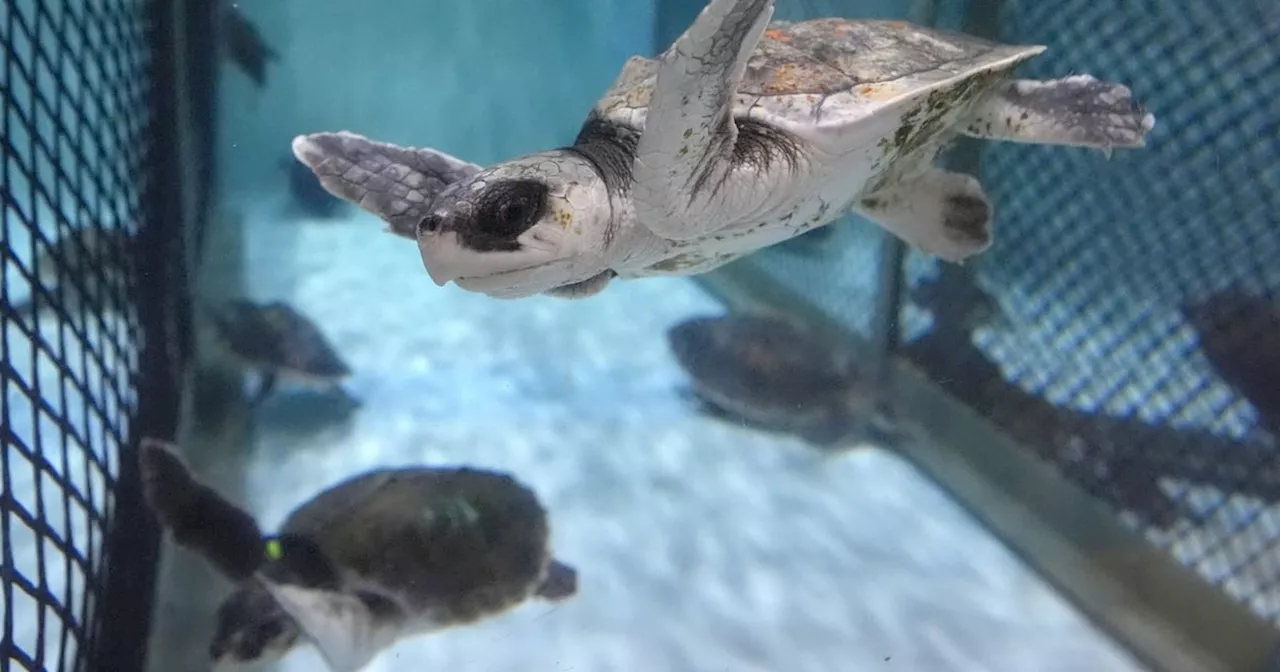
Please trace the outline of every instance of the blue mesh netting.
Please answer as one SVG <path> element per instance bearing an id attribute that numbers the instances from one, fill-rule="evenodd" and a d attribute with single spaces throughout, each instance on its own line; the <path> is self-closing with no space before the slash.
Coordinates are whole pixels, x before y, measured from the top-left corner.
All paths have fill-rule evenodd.
<path id="1" fill-rule="evenodd" d="M 132 515 L 119 496 L 128 474 L 122 455 L 140 425 L 141 387 L 148 379 L 144 340 L 149 340 L 140 297 L 166 291 L 166 278 L 137 263 L 143 236 L 153 115 L 148 3 L 137 1 L 6 0 L 0 7 L 0 317 L 0 533 L 0 670 L 78 670 L 104 664 L 99 627 L 113 580 L 130 572 L 147 577 L 153 566 L 115 567 L 112 536 L 120 518 Z M 136 602 L 121 609 L 139 624 L 146 624 L 149 606 L 141 595 L 131 595 Z M 177 239 L 178 222 L 166 222 L 168 239 Z M 140 290 L 139 271 L 155 289 Z M 167 258 L 159 252 L 152 259 L 167 267 Z"/>
<path id="2" fill-rule="evenodd" d="M 900 16 L 1050 49 L 1019 71 L 1026 78 L 1053 78 L 1081 72 L 1128 84 L 1158 120 L 1145 149 L 1117 152 L 1109 160 L 1096 150 L 985 142 L 959 170 L 977 171 L 996 208 L 995 246 L 963 267 L 943 265 L 913 252 L 907 257 L 910 302 L 901 310 L 906 354 L 948 389 L 1037 451 L 1157 544 L 1266 618 L 1280 620 L 1280 459 L 1275 436 L 1280 427 L 1280 374 L 1280 119 L 1280 3 L 1023 1 L 959 3 L 780 2 L 780 18 Z M 851 217 L 823 241 L 786 243 L 746 260 L 860 332 L 872 325 L 878 232 Z"/>
<path id="3" fill-rule="evenodd" d="M 1004 2 L 997 13 L 1003 42 L 1048 44 L 1049 51 L 1023 68 L 1022 77 L 1052 78 L 1082 71 L 1128 84 L 1158 119 L 1146 149 L 1117 153 L 1109 161 L 1097 151 L 993 143 L 982 145 L 979 173 L 997 209 L 996 245 L 969 270 L 939 269 L 934 262 L 912 255 L 911 266 L 950 288 L 933 298 L 935 318 L 946 309 L 958 315 L 936 320 L 928 332 L 918 320 L 907 352 L 956 392 L 1116 508 L 1149 538 L 1264 617 L 1280 621 L 1280 522 L 1273 507 L 1280 502 L 1273 392 L 1239 383 L 1243 371 L 1280 386 L 1280 6 L 1259 3 Z M 1007 321 L 976 328 L 971 334 L 959 324 L 958 308 L 938 303 L 976 279 L 995 292 Z"/>

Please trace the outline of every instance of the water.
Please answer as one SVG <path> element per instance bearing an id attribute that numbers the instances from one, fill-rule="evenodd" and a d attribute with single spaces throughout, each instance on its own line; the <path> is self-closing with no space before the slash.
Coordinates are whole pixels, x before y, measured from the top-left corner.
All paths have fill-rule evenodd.
<path id="1" fill-rule="evenodd" d="M 1138 664 L 942 491 L 884 445 L 825 455 L 796 439 L 761 433 L 696 413 L 683 393 L 688 381 L 665 346 L 665 331 L 683 319 L 726 310 L 699 283 L 679 277 L 618 282 L 588 301 L 534 298 L 503 302 L 430 282 L 414 245 L 381 232 L 382 222 L 351 207 L 324 219 L 301 212 L 288 196 L 289 143 L 297 133 L 348 130 L 402 145 L 431 146 L 481 164 L 570 143 L 590 106 L 632 54 L 652 55 L 683 30 L 702 0 L 475 0 L 469 3 L 280 0 L 237 4 L 278 52 L 261 90 L 224 60 L 219 67 L 217 203 L 197 291 L 202 299 L 286 300 L 317 323 L 355 372 L 343 387 L 360 405 L 346 407 L 332 394 L 285 385 L 250 416 L 247 435 L 226 446 L 193 436 L 187 457 L 197 472 L 272 528 L 321 488 L 375 467 L 462 464 L 511 472 L 536 491 L 550 514 L 555 555 L 581 573 L 578 596 L 558 606 L 536 601 L 476 625 L 404 641 L 379 655 L 367 670 L 702 672 L 770 670 L 1140 670 Z M 1200 461 L 1252 478 L 1230 449 L 1258 438 L 1262 412 L 1212 370 L 1176 305 L 1236 283 L 1277 296 L 1274 223 L 1279 191 L 1275 51 L 1250 48 L 1280 28 L 1280 14 L 1255 2 L 1224 11 L 1207 1 L 1167 10 L 1141 4 L 938 2 L 924 0 L 779 0 L 776 18 L 893 17 L 1001 31 L 1008 41 L 1050 45 L 1022 74 L 1045 78 L 1081 71 L 1128 83 L 1158 116 L 1150 147 L 1105 158 L 1096 151 L 984 143 L 978 172 L 997 211 L 996 246 L 969 265 L 996 294 L 1009 321 L 980 327 L 955 347 L 979 353 L 1006 377 L 1005 388 L 1080 414 L 1202 431 L 1226 448 Z M 119 517 L 111 495 L 122 466 L 114 447 L 133 436 L 143 332 L 136 311 L 107 296 L 115 311 L 72 310 L 67 321 L 43 314 L 33 332 L 8 319 L 2 324 L 4 592 L 0 621 L 13 636 L 0 647 L 0 668 L 73 670 L 101 606 L 104 536 Z M 147 123 L 145 16 L 60 1 L 18 0 L 0 7 L 0 118 L 3 129 L 3 295 L 8 303 L 26 299 L 47 240 L 87 226 L 136 228 L 143 215 L 144 154 L 127 140 Z M 1184 471 L 1158 474 L 1161 491 L 1183 508 L 1176 526 L 1139 531 L 1263 617 L 1277 614 L 1275 507 Z M 882 234 L 868 221 L 849 216 L 817 253 L 763 252 L 748 261 L 857 333 L 871 328 Z M 204 670 L 213 609 L 230 587 L 195 556 L 170 545 L 162 567 L 150 662 L 152 670 Z M 265 672 L 322 670 L 318 652 L 304 645 Z M 939 325 L 914 305 L 903 312 L 904 339 L 916 343 Z M 911 285 L 940 272 L 937 263 L 913 252 L 905 269 Z M 1162 466 L 1183 458 L 1161 445 L 1134 445 Z M 123 259 L 108 253 L 99 265 L 123 269 Z"/>
<path id="2" fill-rule="evenodd" d="M 316 395 L 287 389 L 258 409 L 248 455 L 200 456 L 208 475 L 229 486 L 268 529 L 319 489 L 370 467 L 460 463 L 511 471 L 535 489 L 551 513 L 556 555 L 581 571 L 580 595 L 558 607 L 535 603 L 480 625 L 406 641 L 380 656 L 369 669 L 689 670 L 966 669 L 1138 670 L 1138 666 L 914 469 L 876 447 L 829 459 L 793 439 L 767 436 L 693 414 L 678 392 L 686 381 L 665 347 L 664 330 L 684 318 L 724 310 L 692 281 L 672 278 L 618 283 L 587 302 L 540 298 L 505 303 L 430 283 L 412 244 L 379 232 L 382 224 L 363 212 L 330 221 L 289 216 L 278 159 L 295 133 L 344 129 L 400 144 L 431 145 L 480 164 L 564 144 L 629 54 L 653 54 L 655 10 L 646 3 L 614 1 L 534 6 L 514 1 L 489 0 L 468 5 L 410 4 L 384 15 L 341 2 L 285 2 L 245 7 L 282 55 L 262 92 L 225 67 L 221 154 L 226 186 L 224 205 L 242 225 L 245 293 L 256 300 L 287 300 L 317 322 L 356 372 L 346 387 L 363 405 L 348 417 L 321 417 L 325 406 Z M 278 670 L 316 670 L 318 654 L 306 646 L 279 663 Z"/>

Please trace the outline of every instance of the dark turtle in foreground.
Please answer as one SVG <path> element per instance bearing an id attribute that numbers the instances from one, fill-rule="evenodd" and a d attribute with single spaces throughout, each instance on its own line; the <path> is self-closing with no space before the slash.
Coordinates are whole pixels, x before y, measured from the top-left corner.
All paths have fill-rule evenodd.
<path id="1" fill-rule="evenodd" d="M 211 312 L 212 320 L 218 339 L 227 351 L 244 366 L 260 373 L 261 384 L 249 403 L 256 407 L 272 392 L 280 378 L 313 386 L 337 388 L 346 395 L 339 384 L 351 374 L 351 369 L 312 321 L 288 304 L 280 301 L 258 303 L 238 298 Z"/>
<path id="2" fill-rule="evenodd" d="M 693 392 L 715 415 L 741 421 L 756 428 L 795 434 L 818 446 L 831 446 L 855 438 L 871 417 L 876 402 L 872 386 L 860 375 L 849 358 L 844 357 L 806 331 L 784 320 L 761 316 L 744 314 L 691 318 L 668 330 L 668 343 L 679 365 L 691 376 Z"/>
<path id="3" fill-rule="evenodd" d="M 303 638 L 315 644 L 333 672 L 351 672 L 364 666 L 386 648 L 407 637 L 474 622 L 509 611 L 533 597 L 554 601 L 569 599 L 577 592 L 577 571 L 551 557 L 548 516 L 534 493 L 507 474 L 463 467 L 377 469 L 348 479 L 317 494 L 289 515 L 277 536 L 265 537 L 252 516 L 196 480 L 170 444 L 146 438 L 139 451 L 145 499 L 177 543 L 193 549 L 241 587 L 222 604 L 210 653 L 215 663 L 259 661 L 289 653 Z"/>

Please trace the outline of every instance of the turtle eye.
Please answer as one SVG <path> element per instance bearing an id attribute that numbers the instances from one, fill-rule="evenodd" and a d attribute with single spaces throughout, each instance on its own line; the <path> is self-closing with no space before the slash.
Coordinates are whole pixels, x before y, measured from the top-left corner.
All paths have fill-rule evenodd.
<path id="1" fill-rule="evenodd" d="M 481 230 L 491 235 L 504 238 L 514 238 L 531 228 L 538 222 L 545 210 L 548 190 L 545 184 L 532 181 L 510 181 L 496 184 L 488 190 L 479 213 L 478 224 Z"/>

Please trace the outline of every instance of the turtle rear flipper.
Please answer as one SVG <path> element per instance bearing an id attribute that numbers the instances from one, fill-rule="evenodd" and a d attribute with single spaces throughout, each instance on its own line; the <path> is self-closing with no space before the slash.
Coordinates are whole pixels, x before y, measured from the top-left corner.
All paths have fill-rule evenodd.
<path id="1" fill-rule="evenodd" d="M 1107 151 L 1114 147 L 1133 148 L 1145 146 L 1145 135 L 1154 127 L 1154 117 L 1136 104 L 1129 88 L 1120 84 L 1102 81 L 1088 75 L 1075 75 L 1050 81 L 1014 80 L 976 106 L 967 122 L 961 126 L 964 134 L 979 138 L 1056 145 L 1095 147 Z"/>
<path id="2" fill-rule="evenodd" d="M 170 445 L 158 440 L 148 438 L 143 440 L 139 448 L 139 458 L 144 498 L 162 525 L 172 532 L 175 542 L 199 553 L 221 573 L 232 580 L 246 581 L 255 573 L 264 560 L 264 544 L 261 530 L 252 516 L 211 489 L 198 482 Z"/>
<path id="3" fill-rule="evenodd" d="M 535 595 L 545 600 L 557 602 L 570 598 L 576 594 L 578 581 L 576 569 L 568 565 L 553 559 L 549 563 L 546 576 L 535 591 Z"/>
<path id="4" fill-rule="evenodd" d="M 972 176 L 934 168 L 927 171 L 918 177 L 902 181 L 891 187 L 879 190 L 864 198 L 858 206 L 858 212 L 877 223 L 909 244 L 923 252 L 953 263 L 958 263 L 987 249 L 992 243 L 991 219 L 992 209 L 980 183 Z"/>

